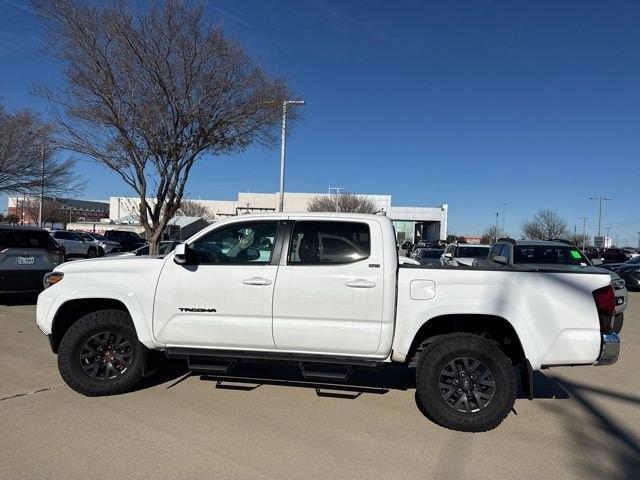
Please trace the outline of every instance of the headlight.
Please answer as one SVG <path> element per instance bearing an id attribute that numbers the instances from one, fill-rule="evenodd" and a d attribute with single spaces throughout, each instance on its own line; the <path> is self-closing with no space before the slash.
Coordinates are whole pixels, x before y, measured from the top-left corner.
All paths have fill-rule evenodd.
<path id="1" fill-rule="evenodd" d="M 55 271 L 53 272 L 46 273 L 43 279 L 43 284 L 45 289 L 59 282 L 63 279 L 64 273 Z"/>

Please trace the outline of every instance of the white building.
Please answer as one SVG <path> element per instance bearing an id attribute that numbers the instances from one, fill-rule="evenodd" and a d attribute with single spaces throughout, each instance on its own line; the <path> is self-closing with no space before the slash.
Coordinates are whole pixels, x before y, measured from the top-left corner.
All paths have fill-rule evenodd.
<path id="1" fill-rule="evenodd" d="M 396 229 L 397 239 L 400 243 L 407 240 L 413 242 L 422 239 L 429 241 L 445 240 L 447 235 L 448 204 L 443 204 L 436 207 L 426 207 L 392 206 L 391 195 L 369 194 L 362 194 L 373 201 L 379 211 L 384 212 L 393 222 Z M 239 192 L 236 200 L 193 200 L 207 208 L 210 213 L 210 219 L 214 220 L 252 212 L 273 212 L 278 209 L 280 193 L 251 193 Z M 114 222 L 130 221 L 132 217 L 136 218 L 138 210 L 136 197 L 110 197 L 110 204 L 109 217 Z M 284 198 L 284 212 L 302 212 L 307 211 L 307 207 L 311 199 L 317 196 L 336 196 L 328 193 L 292 193 L 286 192 Z"/>

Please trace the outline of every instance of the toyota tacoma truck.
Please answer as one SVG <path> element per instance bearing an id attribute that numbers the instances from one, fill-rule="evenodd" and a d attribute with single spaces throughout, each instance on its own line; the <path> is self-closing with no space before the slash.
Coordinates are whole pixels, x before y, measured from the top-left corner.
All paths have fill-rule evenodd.
<path id="1" fill-rule="evenodd" d="M 532 399 L 532 371 L 560 365 L 608 365 L 617 361 L 620 345 L 619 335 L 612 328 L 616 304 L 607 273 L 499 268 L 429 267 L 399 263 L 393 224 L 387 217 L 372 214 L 289 214 L 244 215 L 216 223 L 198 233 L 164 257 L 101 258 L 64 263 L 46 276 L 37 306 L 37 325 L 49 338 L 62 377 L 71 388 L 87 396 L 118 394 L 131 390 L 150 372 L 158 355 L 185 359 L 191 371 L 218 372 L 222 366 L 244 361 L 294 362 L 312 381 L 344 382 L 353 368 L 376 367 L 392 362 L 415 368 L 416 393 L 428 417 L 444 427 L 465 431 L 486 431 L 499 425 L 512 409 L 519 387 Z"/>

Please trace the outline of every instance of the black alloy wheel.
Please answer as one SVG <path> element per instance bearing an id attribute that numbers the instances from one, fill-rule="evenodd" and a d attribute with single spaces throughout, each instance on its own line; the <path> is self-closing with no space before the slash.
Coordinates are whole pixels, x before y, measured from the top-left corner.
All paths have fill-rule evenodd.
<path id="1" fill-rule="evenodd" d="M 493 400 L 496 390 L 496 383 L 492 371 L 483 363 L 475 358 L 465 356 L 456 358 L 446 364 L 440 373 L 439 384 L 441 398 L 452 408 L 463 413 L 474 413 L 486 408 Z"/>
<path id="2" fill-rule="evenodd" d="M 131 365 L 134 352 L 130 340 L 118 332 L 107 331 L 98 333 L 89 338 L 80 349 L 79 354 L 80 365 L 84 373 L 90 377 L 100 380 L 114 379 L 124 374 Z"/>

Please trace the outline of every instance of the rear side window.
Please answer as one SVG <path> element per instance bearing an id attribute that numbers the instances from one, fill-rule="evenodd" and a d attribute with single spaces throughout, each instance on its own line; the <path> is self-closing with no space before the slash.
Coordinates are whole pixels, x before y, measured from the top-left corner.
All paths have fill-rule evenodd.
<path id="1" fill-rule="evenodd" d="M 22 230 L 0 230 L 0 250 L 3 250 L 7 248 L 41 248 L 45 249 L 58 247 L 55 242 L 47 232 Z"/>
<path id="2" fill-rule="evenodd" d="M 345 264 L 359 261 L 368 258 L 370 254 L 370 234 L 369 227 L 366 223 L 348 222 L 303 221 L 295 223 L 289 249 L 288 264 L 299 265 Z"/>

